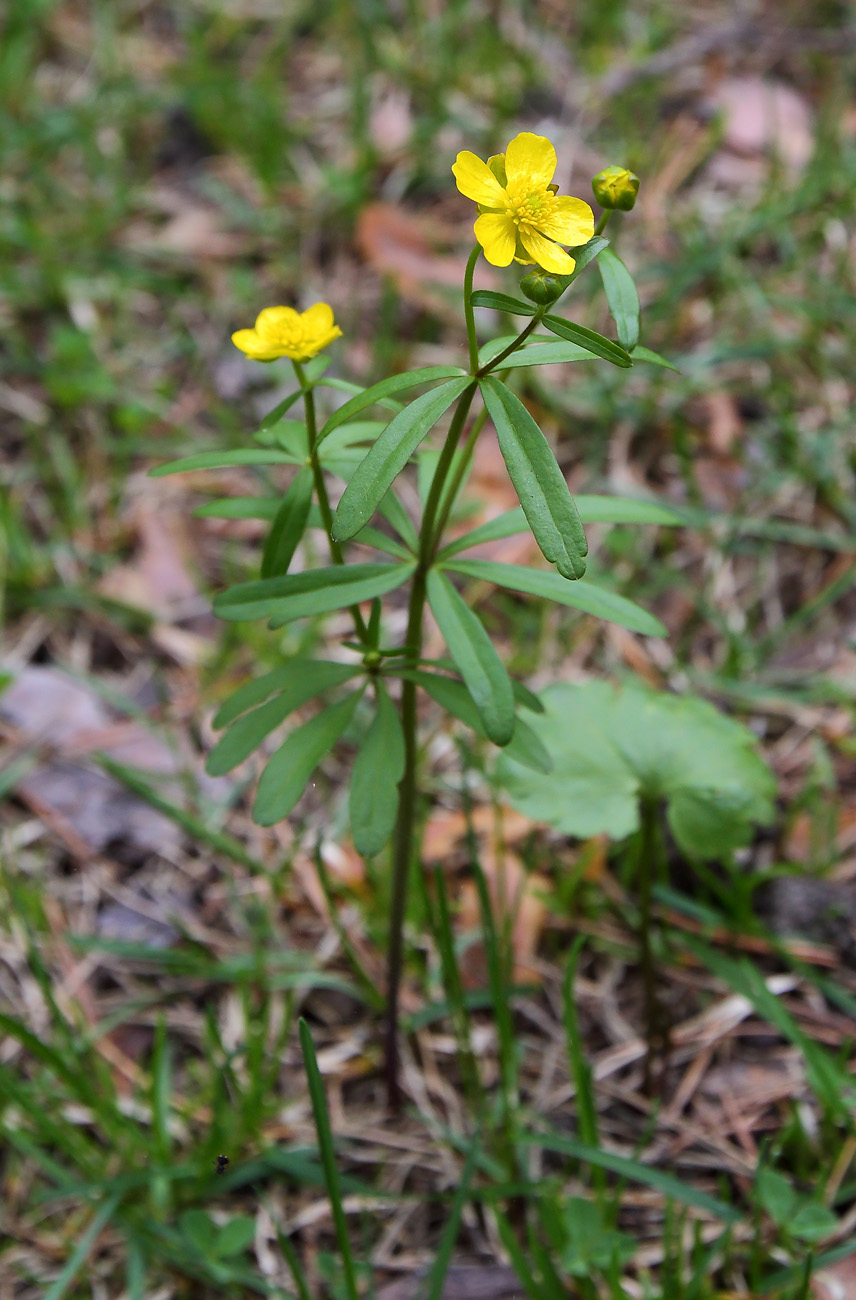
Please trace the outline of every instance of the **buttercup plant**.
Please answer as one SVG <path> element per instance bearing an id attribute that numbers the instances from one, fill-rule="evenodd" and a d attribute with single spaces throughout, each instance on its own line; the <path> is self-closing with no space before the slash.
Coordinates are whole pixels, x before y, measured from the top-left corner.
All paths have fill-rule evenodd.
<path id="1" fill-rule="evenodd" d="M 510 678 L 483 623 L 458 590 L 453 575 L 556 601 L 647 635 L 663 635 L 661 623 L 634 603 L 586 580 L 585 521 L 675 523 L 673 514 L 654 505 L 592 496 L 573 499 L 547 439 L 508 381 L 514 369 L 599 359 L 627 369 L 637 360 L 668 364 L 639 344 L 639 302 L 632 279 L 601 233 L 611 209 L 596 223 L 587 202 L 555 193 L 555 148 L 542 136 L 522 132 L 488 162 L 462 151 L 452 169 L 461 192 L 477 204 L 476 240 L 464 274 L 463 301 L 468 347 L 467 366 L 435 365 L 394 375 L 366 389 L 325 376 L 327 360 L 317 355 L 340 335 L 331 307 L 321 302 L 301 314 L 282 305 L 263 309 L 252 328 L 235 332 L 234 344 L 257 361 L 290 358 L 298 387 L 263 422 L 253 449 L 198 454 L 159 468 L 156 473 L 220 466 L 294 467 L 286 493 L 211 502 L 200 514 L 270 520 L 259 580 L 236 585 L 215 598 L 215 611 L 226 620 L 266 619 L 273 630 L 299 619 L 349 607 L 354 627 L 341 659 L 293 659 L 240 687 L 221 707 L 214 721 L 224 734 L 208 758 L 209 771 L 223 774 L 247 758 L 292 713 L 321 696 L 323 708 L 292 730 L 267 761 L 257 788 L 253 817 L 265 826 L 290 816 L 313 772 L 354 720 L 359 702 L 368 693 L 374 706 L 352 768 L 349 809 L 354 844 L 364 856 L 379 854 L 392 840 L 392 878 L 388 952 L 386 1070 L 391 1105 L 398 1098 L 397 1025 L 408 876 L 417 856 L 418 692 L 423 692 L 466 726 L 535 771 L 549 771 L 549 757 L 524 714 L 542 708 L 535 695 Z M 521 506 L 451 540 L 446 533 L 481 431 L 490 418 Z M 617 328 L 618 342 L 548 310 L 591 263 L 601 265 L 606 298 Z M 550 569 L 465 558 L 472 547 L 530 529 Z M 528 300 L 473 288 L 474 269 L 482 252 L 493 265 L 534 264 L 520 285 Z M 478 345 L 475 310 L 495 310 L 525 321 L 518 333 Z M 382 598 L 404 587 L 408 592 L 407 628 L 402 644 L 388 644 Z M 312 527 L 325 533 L 330 563 L 315 569 L 292 568 L 302 537 Z M 423 488 L 421 518 L 413 519 L 395 483 L 416 459 Z M 422 654 L 426 603 L 446 642 L 450 659 L 433 661 Z M 315 396 L 326 388 L 350 396 L 319 423 Z M 439 452 L 424 447 L 426 438 L 451 410 Z M 338 478 L 346 483 L 334 512 L 328 485 Z M 398 396 L 418 387 L 420 394 L 402 406 Z M 302 398 L 303 420 L 287 417 Z M 352 547 L 375 556 L 353 559 Z M 383 418 L 364 418 L 373 407 Z"/>

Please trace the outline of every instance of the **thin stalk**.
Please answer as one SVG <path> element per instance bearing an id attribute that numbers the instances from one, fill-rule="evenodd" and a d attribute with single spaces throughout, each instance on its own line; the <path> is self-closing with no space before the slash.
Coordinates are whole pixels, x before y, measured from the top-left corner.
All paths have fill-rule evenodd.
<path id="1" fill-rule="evenodd" d="M 639 842 L 639 934 L 641 967 L 643 983 L 647 1046 L 644 1074 L 644 1092 L 651 1096 L 653 1089 L 653 1068 L 655 1056 L 659 1057 L 659 1066 L 664 1067 L 669 1037 L 657 991 L 657 972 L 653 941 L 654 918 L 652 905 L 654 879 L 657 872 L 657 826 L 658 810 L 656 800 L 643 798 L 640 809 L 641 823 Z"/>
<path id="2" fill-rule="evenodd" d="M 294 360 L 292 364 L 303 394 L 308 441 L 308 456 L 314 482 L 315 491 L 327 538 L 331 557 L 335 565 L 342 565 L 346 562 L 340 545 L 332 536 L 333 516 L 322 468 L 317 449 L 318 432 L 313 387 L 307 380 L 301 364 Z M 361 611 L 357 605 L 350 607 L 356 633 L 363 645 L 369 645 L 368 631 Z"/>
<path id="3" fill-rule="evenodd" d="M 414 665 L 421 661 L 427 576 L 481 426 L 477 419 L 450 489 L 444 501 L 443 494 L 455 452 L 477 388 L 477 378 L 488 373 L 501 360 L 518 348 L 539 322 L 544 311 L 540 309 L 519 336 L 501 354 L 485 367 L 478 368 L 478 345 L 472 301 L 473 273 L 481 250 L 477 245 L 469 256 L 464 278 L 464 305 L 472 383 L 459 397 L 428 493 L 420 529 L 417 567 L 411 585 L 405 646 Z M 389 941 L 387 963 L 387 1014 L 385 1032 L 385 1072 L 389 1108 L 397 1111 L 401 1105 L 398 1044 L 398 1009 L 403 960 L 403 934 L 409 875 L 413 853 L 416 814 L 417 716 L 415 683 L 404 680 L 402 687 L 401 718 L 405 744 L 405 771 L 399 786 L 399 806 L 393 851 Z"/>
<path id="4" fill-rule="evenodd" d="M 499 363 L 518 349 L 525 340 L 541 322 L 547 307 L 539 307 L 527 325 L 521 332 L 505 349 L 475 372 L 478 378 L 482 378 L 492 372 Z"/>
<path id="5" fill-rule="evenodd" d="M 478 368 L 478 342 L 475 324 L 474 309 L 471 301 L 472 297 L 474 271 L 482 248 L 477 244 L 473 249 L 468 260 L 464 276 L 464 307 L 468 344 L 470 367 L 470 373 L 474 375 Z"/>
<path id="6" fill-rule="evenodd" d="M 612 209 L 607 209 L 602 212 L 596 225 L 593 237 L 601 235 L 608 223 L 612 215 Z"/>

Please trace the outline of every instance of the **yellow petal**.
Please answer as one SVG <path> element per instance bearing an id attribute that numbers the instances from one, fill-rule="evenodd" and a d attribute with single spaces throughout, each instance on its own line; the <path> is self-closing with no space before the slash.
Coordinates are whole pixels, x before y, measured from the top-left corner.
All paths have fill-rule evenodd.
<path id="1" fill-rule="evenodd" d="M 309 357 L 314 356 L 325 347 L 336 339 L 342 336 L 342 332 L 339 327 L 334 326 L 329 330 L 314 338 L 303 346 L 303 357 Z"/>
<path id="2" fill-rule="evenodd" d="M 333 326 L 334 316 L 332 308 L 326 303 L 319 302 L 302 313 L 301 318 L 302 325 L 306 332 L 313 337 L 327 333 Z"/>
<path id="3" fill-rule="evenodd" d="M 557 163 L 556 149 L 546 137 L 525 132 L 517 135 L 508 145 L 505 157 L 509 188 L 533 191 L 546 189 L 553 177 Z"/>
<path id="4" fill-rule="evenodd" d="M 520 237 L 525 249 L 537 264 L 545 270 L 559 274 L 571 274 L 575 266 L 574 260 L 557 245 L 546 238 L 530 227 L 521 228 Z"/>
<path id="5" fill-rule="evenodd" d="M 594 236 L 594 217 L 590 206 L 583 200 L 568 196 L 556 198 L 554 212 L 550 217 L 538 221 L 537 225 L 540 232 L 556 242 L 576 247 L 586 243 Z"/>
<path id="6" fill-rule="evenodd" d="M 232 334 L 231 338 L 234 345 L 252 359 L 262 359 L 259 354 L 263 354 L 267 351 L 267 347 L 259 337 L 255 330 L 247 329 L 242 329 Z"/>
<path id="7" fill-rule="evenodd" d="M 452 167 L 458 190 L 467 197 L 478 203 L 487 207 L 500 207 L 504 205 L 504 191 L 485 162 L 468 150 L 459 153 Z"/>
<path id="8" fill-rule="evenodd" d="M 285 328 L 293 328 L 298 322 L 298 313 L 292 308 L 285 306 L 275 306 L 262 310 L 256 319 L 255 326 L 256 333 L 264 340 L 269 341 L 280 338 Z"/>
<path id="9" fill-rule="evenodd" d="M 508 215 L 491 213 L 481 215 L 474 224 L 474 232 L 477 240 L 482 247 L 487 261 L 496 266 L 508 266 L 514 257 L 517 229 L 512 219 Z"/>

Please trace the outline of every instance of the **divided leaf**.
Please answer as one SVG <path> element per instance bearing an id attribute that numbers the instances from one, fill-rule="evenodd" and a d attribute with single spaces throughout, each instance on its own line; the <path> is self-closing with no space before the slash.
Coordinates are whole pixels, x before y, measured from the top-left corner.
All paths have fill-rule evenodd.
<path id="1" fill-rule="evenodd" d="M 584 573 L 587 544 L 581 521 L 565 480 L 547 440 L 528 410 L 506 386 L 495 379 L 489 377 L 480 381 L 482 395 L 497 432 L 500 448 L 513 484 L 536 541 L 546 559 L 555 564 L 565 579 L 580 579 Z"/>
<path id="2" fill-rule="evenodd" d="M 477 708 L 487 736 L 497 745 L 506 745 L 514 734 L 515 718 L 512 685 L 504 666 L 479 618 L 469 607 L 446 576 L 437 570 L 430 570 L 427 577 L 428 600 L 452 657 Z"/>
<path id="3" fill-rule="evenodd" d="M 611 249 L 605 249 L 597 260 L 610 312 L 615 322 L 620 344 L 631 353 L 639 341 L 640 327 L 640 304 L 634 280 L 624 264 Z"/>
<path id="4" fill-rule="evenodd" d="M 717 859 L 749 840 L 756 824 L 768 824 L 774 816 L 775 779 L 757 753 L 755 738 L 748 729 L 697 697 L 682 697 L 635 686 L 617 688 L 599 681 L 581 685 L 559 684 L 542 693 L 546 714 L 533 717 L 529 725 L 546 747 L 554 763 L 551 778 L 536 780 L 510 761 L 512 752 L 504 751 L 500 771 L 514 805 L 529 816 L 551 824 L 562 832 L 583 838 L 604 832 L 617 841 L 638 830 L 640 799 L 665 800 L 668 823 L 678 845 L 690 858 Z"/>
<path id="5" fill-rule="evenodd" d="M 357 690 L 291 732 L 284 743 L 270 759 L 260 779 L 253 811 L 253 818 L 260 825 L 272 825 L 286 817 L 291 813 L 316 767 L 331 750 L 352 720 L 362 690 Z"/>
<path id="6" fill-rule="evenodd" d="M 261 563 L 261 575 L 263 579 L 285 574 L 306 529 L 313 492 L 313 478 L 311 469 L 305 465 L 295 477 L 284 496 L 275 517 L 266 542 Z"/>
<path id="7" fill-rule="evenodd" d="M 377 711 L 357 755 L 351 776 L 349 800 L 350 816 L 354 845 L 361 855 L 370 856 L 380 852 L 393 833 L 398 812 L 399 798 L 398 786 L 404 772 L 405 752 L 404 737 L 398 713 L 384 685 L 377 681 Z"/>
<path id="8" fill-rule="evenodd" d="M 334 523 L 333 534 L 338 541 L 347 540 L 369 521 L 392 483 L 436 422 L 473 381 L 467 375 L 450 380 L 417 398 L 393 418 L 357 467 L 339 503 Z"/>

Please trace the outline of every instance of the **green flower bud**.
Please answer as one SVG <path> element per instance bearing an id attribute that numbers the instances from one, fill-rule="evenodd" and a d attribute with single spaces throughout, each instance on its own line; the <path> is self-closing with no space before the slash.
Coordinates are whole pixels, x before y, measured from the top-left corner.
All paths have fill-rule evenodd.
<path id="1" fill-rule="evenodd" d="M 538 268 L 528 273 L 520 282 L 520 291 L 531 301 L 541 306 L 553 303 L 563 291 L 566 286 L 562 278 Z"/>
<path id="2" fill-rule="evenodd" d="M 602 208 L 629 211 L 634 207 L 640 183 L 639 177 L 625 168 L 611 165 L 598 173 L 592 180 L 592 187 L 596 199 Z"/>

